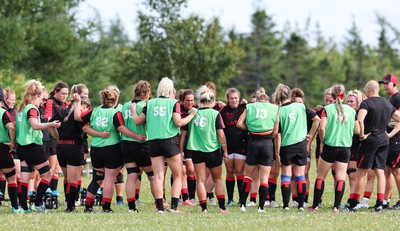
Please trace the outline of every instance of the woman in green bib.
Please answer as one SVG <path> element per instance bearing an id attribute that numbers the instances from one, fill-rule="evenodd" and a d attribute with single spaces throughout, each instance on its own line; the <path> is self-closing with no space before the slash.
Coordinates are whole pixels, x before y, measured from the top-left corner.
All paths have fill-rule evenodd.
<path id="1" fill-rule="evenodd" d="M 49 129 L 49 131 L 54 138 L 58 140 L 58 132 L 54 129 L 60 126 L 60 121 L 55 121 L 47 123 L 41 123 L 39 109 L 38 109 L 43 97 L 44 88 L 40 81 L 33 80 L 29 80 L 25 86 L 26 89 L 24 95 L 23 100 L 18 109 L 16 117 L 16 140 L 18 144 L 18 152 L 21 162 L 21 189 L 22 191 L 20 201 L 22 209 L 27 213 L 31 211 L 27 208 L 27 194 L 30 175 L 34 168 L 40 173 L 41 180 L 37 189 L 37 197 L 34 205 L 31 207 L 32 211 L 36 211 L 42 213 L 46 212 L 42 202 L 45 192 L 49 186 L 52 174 L 48 158 L 46 156 L 42 147 L 43 142 L 41 130 Z"/>
<path id="2" fill-rule="evenodd" d="M 124 123 L 122 113 L 115 108 L 118 103 L 119 93 L 115 90 L 103 90 L 99 92 L 102 100 L 102 105 L 84 112 L 81 115 L 81 99 L 78 93 L 73 95 L 76 104 L 74 114 L 75 121 L 89 122 L 91 127 L 98 132 L 109 131 L 109 136 L 106 138 L 99 136 L 93 136 L 91 144 L 91 157 L 93 169 L 96 170 L 91 182 L 88 187 L 88 191 L 86 197 L 85 212 L 89 213 L 93 213 L 93 202 L 98 189 L 103 182 L 104 181 L 102 208 L 105 213 L 113 212 L 111 208 L 110 209 L 114 188 L 115 180 L 120 170 L 120 166 L 122 165 L 122 152 L 120 142 L 120 133 L 131 138 L 141 141 L 145 141 L 145 136 L 137 134 L 127 128 Z"/>
<path id="3" fill-rule="evenodd" d="M 336 172 L 335 176 L 336 180 L 335 191 L 335 197 L 333 209 L 335 213 L 339 212 L 339 208 L 345 189 L 345 180 L 348 163 L 350 159 L 350 149 L 354 132 L 358 133 L 358 123 L 355 123 L 356 115 L 356 111 L 351 107 L 343 103 L 345 95 L 345 89 L 343 85 L 336 85 L 331 88 L 331 95 L 335 102 L 335 103 L 325 106 L 322 111 L 319 132 L 321 143 L 321 154 L 318 165 L 317 178 L 315 182 L 314 193 L 314 198 L 312 207 L 310 207 L 310 211 L 318 211 L 318 205 L 323 194 L 324 190 L 324 181 L 330 168 L 335 163 L 335 168 Z"/>
<path id="4" fill-rule="evenodd" d="M 175 99 L 175 91 L 173 81 L 167 77 L 163 77 L 159 84 L 157 91 L 157 97 L 148 101 L 139 117 L 134 102 L 132 106 L 134 120 L 137 125 L 146 122 L 147 126 L 146 136 L 150 146 L 149 151 L 150 156 L 154 173 L 154 189 L 153 191 L 156 202 L 156 206 L 159 213 L 164 213 L 165 209 L 163 203 L 163 192 L 164 172 L 165 160 L 172 171 L 173 182 L 171 192 L 171 213 L 183 213 L 178 207 L 179 197 L 181 193 L 182 183 L 182 156 L 179 147 L 179 141 L 178 136 L 180 132 L 180 128 L 190 122 L 196 113 L 196 109 L 192 107 L 188 116 L 181 119 L 181 111 L 179 101 Z"/>
<path id="5" fill-rule="evenodd" d="M 224 124 L 220 113 L 212 108 L 215 101 L 215 96 L 214 92 L 205 86 L 199 88 L 198 92 L 200 104 L 196 115 L 190 123 L 183 129 L 182 138 L 184 139 L 189 131 L 189 136 L 186 149 L 192 152 L 192 158 L 197 179 L 197 192 L 201 208 L 203 213 L 208 213 L 207 206 L 207 193 L 206 189 L 207 173 L 207 169 L 209 169 L 213 180 L 215 184 L 215 189 L 221 213 L 229 213 L 225 206 L 225 191 L 222 179 L 222 159 L 228 162 L 228 153 L 225 135 L 223 130 Z M 221 155 L 221 147 L 223 151 L 223 155 Z"/>
<path id="6" fill-rule="evenodd" d="M 293 174 L 294 175 L 297 188 L 298 202 L 298 211 L 304 211 L 304 202 L 306 190 L 305 167 L 307 163 L 307 141 L 308 137 L 313 137 L 318 126 L 319 120 L 317 120 L 315 114 L 312 115 L 307 113 L 305 105 L 301 103 L 291 102 L 290 95 L 291 91 L 289 87 L 283 84 L 279 84 L 276 89 L 275 94 L 275 104 L 280 105 L 279 112 L 279 119 L 280 123 L 279 132 L 280 136 L 277 137 L 276 148 L 280 150 L 276 154 L 277 161 L 281 163 L 281 187 L 283 203 L 283 208 L 285 211 L 289 211 L 289 203 L 291 190 L 290 183 Z M 307 119 L 312 119 L 314 124 L 308 134 L 307 132 Z"/>
<path id="7" fill-rule="evenodd" d="M 278 113 L 278 106 L 268 102 L 268 96 L 264 93 L 259 93 L 256 97 L 256 102 L 246 105 L 246 108 L 240 117 L 237 123 L 237 127 L 249 132 L 249 140 L 247 150 L 247 155 L 245 167 L 245 176 L 240 191 L 240 202 L 241 206 L 240 210 L 245 213 L 246 209 L 246 201 L 250 191 L 255 171 L 259 171 L 260 186 L 259 187 L 259 205 L 258 212 L 265 213 L 264 206 L 268 191 L 268 180 L 271 168 L 274 164 L 273 156 L 274 152 L 273 138 L 277 136 L 279 124 Z"/>

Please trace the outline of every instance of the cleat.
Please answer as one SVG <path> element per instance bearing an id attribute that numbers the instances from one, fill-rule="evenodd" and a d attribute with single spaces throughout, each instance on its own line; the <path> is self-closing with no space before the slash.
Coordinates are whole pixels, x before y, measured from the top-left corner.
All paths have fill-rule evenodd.
<path id="1" fill-rule="evenodd" d="M 109 209 L 103 209 L 102 212 L 105 213 L 114 213 L 114 212 L 111 208 Z"/>
<path id="2" fill-rule="evenodd" d="M 119 205 L 124 205 L 124 202 L 121 200 L 119 200 L 119 202 L 118 200 L 116 204 Z"/>
<path id="3" fill-rule="evenodd" d="M 383 204 L 382 206 L 382 210 L 383 209 L 391 210 L 392 208 L 388 202 L 387 204 Z M 379 206 L 378 205 L 378 207 L 379 207 Z"/>
<path id="4" fill-rule="evenodd" d="M 290 212 L 290 208 L 288 207 L 286 207 L 282 209 L 284 210 L 282 211 L 286 212 Z"/>
<path id="5" fill-rule="evenodd" d="M 226 205 L 226 206 L 230 207 L 234 206 L 234 202 L 231 200 L 229 200 Z"/>
<path id="6" fill-rule="evenodd" d="M 382 212 L 383 208 L 383 206 L 378 206 L 374 208 L 370 211 L 375 212 Z"/>
<path id="7" fill-rule="evenodd" d="M 157 213 L 162 214 L 163 214 L 167 211 L 165 209 L 163 210 L 158 210 Z"/>
<path id="8" fill-rule="evenodd" d="M 216 199 L 215 198 L 211 198 L 210 200 L 210 204 L 211 206 L 215 206 L 217 203 Z"/>
<path id="9" fill-rule="evenodd" d="M 265 213 L 265 209 L 258 208 L 258 213 Z"/>
<path id="10" fill-rule="evenodd" d="M 22 209 L 18 209 L 12 208 L 11 213 L 16 214 L 22 214 L 24 211 Z"/>
<path id="11" fill-rule="evenodd" d="M 75 206 L 80 206 L 82 204 L 78 201 L 75 201 Z"/>
<path id="12" fill-rule="evenodd" d="M 144 203 L 138 199 L 135 201 L 136 206 L 137 205 L 145 205 L 145 203 Z"/>
<path id="13" fill-rule="evenodd" d="M 256 206 L 256 203 L 252 201 L 251 201 L 247 203 L 246 207 L 252 207 Z"/>
<path id="14" fill-rule="evenodd" d="M 240 208 L 241 213 L 242 212 L 246 212 L 246 208 L 243 204 Z"/>
<path id="15" fill-rule="evenodd" d="M 345 212 L 356 212 L 359 210 L 355 207 L 353 207 L 353 208 L 349 206 L 345 205 L 342 211 Z"/>
<path id="16" fill-rule="evenodd" d="M 226 210 L 220 209 L 219 212 L 223 214 L 228 214 L 231 212 L 229 210 L 225 209 Z"/>
<path id="17" fill-rule="evenodd" d="M 182 205 L 191 206 L 196 206 L 196 204 L 195 204 L 190 200 L 189 199 L 187 200 L 183 202 L 182 201 Z"/>
<path id="18" fill-rule="evenodd" d="M 400 210 L 400 200 L 398 200 L 396 204 L 393 206 L 392 205 L 392 210 Z"/>
<path id="19" fill-rule="evenodd" d="M 94 213 L 96 212 L 92 209 L 94 208 L 89 207 L 91 208 L 86 208 L 84 209 L 84 213 Z"/>
<path id="20" fill-rule="evenodd" d="M 32 213 L 31 209 L 23 210 L 22 208 L 23 212 L 23 213 L 27 214 Z"/>
<path id="21" fill-rule="evenodd" d="M 47 213 L 46 209 L 45 209 L 44 205 L 36 206 L 37 205 L 32 205 L 31 210 L 33 211 L 31 212 L 43 213 Z"/>
<path id="22" fill-rule="evenodd" d="M 170 212 L 171 213 L 183 214 L 183 211 L 179 208 L 175 208 L 177 209 L 171 209 Z"/>
<path id="23" fill-rule="evenodd" d="M 291 207 L 298 207 L 299 205 L 300 204 L 296 201 L 294 201 L 291 203 Z"/>
<path id="24" fill-rule="evenodd" d="M 264 204 L 264 207 L 269 206 L 270 206 L 270 201 L 266 200 Z"/>
<path id="25" fill-rule="evenodd" d="M 303 205 L 304 208 L 308 208 L 309 207 L 307 202 L 304 202 Z"/>
<path id="26" fill-rule="evenodd" d="M 130 209 L 129 208 L 128 213 L 138 213 L 140 212 L 136 209 Z"/>
<path id="27" fill-rule="evenodd" d="M 305 211 L 304 207 L 299 207 L 298 210 L 298 212 L 305 212 Z"/>
<path id="28" fill-rule="evenodd" d="M 208 210 L 206 209 L 205 209 L 201 211 L 201 213 L 206 214 L 208 214 Z"/>
<path id="29" fill-rule="evenodd" d="M 334 207 L 332 211 L 334 212 L 332 213 L 339 213 L 339 209 L 336 207 Z"/>
<path id="30" fill-rule="evenodd" d="M 311 212 L 318 212 L 318 207 L 314 208 L 312 206 L 308 208 L 308 211 Z"/>
<path id="31" fill-rule="evenodd" d="M 270 201 L 270 207 L 274 208 L 278 208 L 279 206 L 279 204 L 275 201 Z"/>
<path id="32" fill-rule="evenodd" d="M 51 194 L 52 192 L 53 191 L 49 188 L 48 188 L 45 193 L 45 194 L 48 193 L 46 194 Z"/>
<path id="33" fill-rule="evenodd" d="M 197 205 L 197 203 L 196 199 L 192 198 L 194 199 L 190 199 L 194 205 Z"/>

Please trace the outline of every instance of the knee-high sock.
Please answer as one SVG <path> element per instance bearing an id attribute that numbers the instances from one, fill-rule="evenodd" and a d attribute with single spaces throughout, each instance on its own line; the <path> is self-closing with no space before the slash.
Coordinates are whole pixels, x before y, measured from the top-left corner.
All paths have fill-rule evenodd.
<path id="1" fill-rule="evenodd" d="M 18 209 L 18 194 L 17 183 L 10 183 L 12 184 L 8 184 L 8 192 L 9 196 L 12 206 L 14 209 Z"/>
<path id="2" fill-rule="evenodd" d="M 299 202 L 298 208 L 303 207 L 304 203 L 304 201 L 306 190 L 306 180 L 304 175 L 300 175 L 302 176 L 296 176 L 295 178 L 297 186 L 297 190 L 298 200 L 297 198 L 298 204 Z"/>
<path id="3" fill-rule="evenodd" d="M 343 180 L 339 180 L 336 185 L 335 190 L 335 196 L 334 207 L 339 208 L 340 205 L 344 194 L 345 188 L 345 181 Z"/>
<path id="4" fill-rule="evenodd" d="M 37 189 L 37 195 L 35 203 L 35 206 L 39 206 L 42 205 L 42 200 L 47 189 L 49 188 L 50 182 L 44 179 L 42 179 L 39 184 L 38 188 Z"/>
<path id="5" fill-rule="evenodd" d="M 281 174 L 281 188 L 283 204 L 283 208 L 285 208 L 289 206 L 290 196 L 291 191 L 290 184 L 291 176 Z"/>
<path id="6" fill-rule="evenodd" d="M 275 201 L 275 196 L 277 185 L 277 179 L 271 178 L 269 178 L 268 181 L 268 185 L 269 191 L 268 189 L 269 200 L 271 201 Z"/>
<path id="7" fill-rule="evenodd" d="M 227 175 L 226 180 L 226 186 L 228 198 L 228 201 L 233 201 L 233 196 L 235 184 L 235 177 L 228 177 Z"/>
<path id="8" fill-rule="evenodd" d="M 266 183 L 261 183 L 259 189 L 259 207 L 260 209 L 264 209 L 264 205 L 266 198 L 266 197 L 268 193 L 268 184 Z"/>
<path id="9" fill-rule="evenodd" d="M 52 176 L 52 178 L 50 182 L 50 188 L 52 191 L 57 190 L 58 182 L 58 176 Z"/>
<path id="10" fill-rule="evenodd" d="M 238 175 L 240 176 L 236 176 L 236 180 L 237 188 L 239 194 L 239 198 L 241 197 L 240 192 L 241 194 L 241 186 L 243 182 L 245 176 L 243 175 Z"/>
<path id="11" fill-rule="evenodd" d="M 246 176 L 243 180 L 243 182 L 241 186 L 241 191 L 240 195 L 241 195 L 240 201 L 241 205 L 247 206 L 246 205 L 246 201 L 251 189 L 252 178 Z"/>
<path id="12" fill-rule="evenodd" d="M 317 178 L 315 183 L 314 192 L 313 204 L 312 206 L 313 208 L 317 208 L 320 202 L 320 198 L 322 197 L 324 189 L 324 181 L 323 179 L 319 179 Z"/>
<path id="13" fill-rule="evenodd" d="M 20 185 L 19 189 L 18 187 L 19 195 L 19 201 L 21 205 L 21 207 L 25 210 L 27 210 L 28 209 L 27 200 L 28 187 L 28 183 L 24 182 L 21 182 Z"/>
<path id="14" fill-rule="evenodd" d="M 195 176 L 189 176 L 187 177 L 188 189 L 189 199 L 195 199 L 196 185 L 196 180 Z"/>

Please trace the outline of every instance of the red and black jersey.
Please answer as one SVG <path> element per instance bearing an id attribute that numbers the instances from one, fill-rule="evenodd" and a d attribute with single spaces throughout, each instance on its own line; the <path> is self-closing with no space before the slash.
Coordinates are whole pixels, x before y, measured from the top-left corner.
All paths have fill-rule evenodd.
<path id="1" fill-rule="evenodd" d="M 58 112 L 61 108 L 65 108 L 67 107 L 66 103 L 58 101 L 54 96 L 52 97 L 51 97 L 47 100 L 45 110 L 47 118 L 51 118 L 58 113 Z"/>
<path id="2" fill-rule="evenodd" d="M 246 108 L 246 104 L 239 104 L 238 108 L 233 109 L 227 105 L 220 110 L 220 113 L 223 120 L 225 126 L 224 131 L 226 137 L 227 143 L 228 153 L 234 153 L 245 154 L 246 152 L 248 138 L 247 131 L 237 128 L 236 124 L 239 118 Z"/>
<path id="3" fill-rule="evenodd" d="M 69 116 L 67 121 L 63 121 L 68 114 L 70 110 L 70 108 L 63 108 L 58 111 L 58 113 L 53 116 L 49 121 L 51 122 L 57 120 L 61 122 L 61 127 L 57 128 L 59 135 L 59 140 L 72 140 L 74 141 L 76 145 L 84 145 L 84 139 L 82 129 L 84 125 L 84 123 L 75 121 L 73 111 Z"/>
<path id="4" fill-rule="evenodd" d="M 5 109 L 9 114 L 11 118 L 15 125 L 16 113 L 17 111 L 15 107 L 11 108 L 9 108 L 5 105 L 7 104 L 4 104 L 3 109 Z"/>

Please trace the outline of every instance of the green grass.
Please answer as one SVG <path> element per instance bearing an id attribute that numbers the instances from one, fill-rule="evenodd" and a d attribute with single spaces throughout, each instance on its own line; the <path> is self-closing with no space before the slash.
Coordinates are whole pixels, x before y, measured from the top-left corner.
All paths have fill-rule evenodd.
<path id="1" fill-rule="evenodd" d="M 140 213 L 134 214 L 127 213 L 127 205 L 121 206 L 111 205 L 115 213 L 111 214 L 100 213 L 101 207 L 95 205 L 96 214 L 83 214 L 83 207 L 78 207 L 78 214 L 64 214 L 65 206 L 61 205 L 58 210 L 50 210 L 48 214 L 32 214 L 14 215 L 10 214 L 10 207 L 0 206 L 0 215 L 1 219 L 0 230 L 127 230 L 228 230 L 334 230 L 397 230 L 400 224 L 399 211 L 384 211 L 380 213 L 373 213 L 368 210 L 363 210 L 357 213 L 346 213 L 342 212 L 335 214 L 331 212 L 333 201 L 333 188 L 332 177 L 329 176 L 326 182 L 323 205 L 317 213 L 299 213 L 295 208 L 288 212 L 283 212 L 281 208 L 266 208 L 266 213 L 262 214 L 257 213 L 257 208 L 253 207 L 247 208 L 247 213 L 241 213 L 238 206 L 228 208 L 232 213 L 228 214 L 219 214 L 217 206 L 208 206 L 210 214 L 200 214 L 200 206 L 192 207 L 180 206 L 186 214 L 157 214 L 149 190 L 149 185 L 147 179 L 143 177 L 140 199 L 147 204 L 139 207 Z M 315 167 L 310 170 L 312 191 L 315 178 Z M 278 187 L 277 194 L 278 203 L 281 203 L 280 189 Z M 88 184 L 91 178 L 84 178 L 83 186 Z M 343 202 L 348 199 L 348 184 Z M 311 202 L 313 193 L 311 190 L 309 202 Z M 375 199 L 373 197 L 369 205 L 373 205 Z M 61 183 L 58 187 L 61 191 Z"/>

